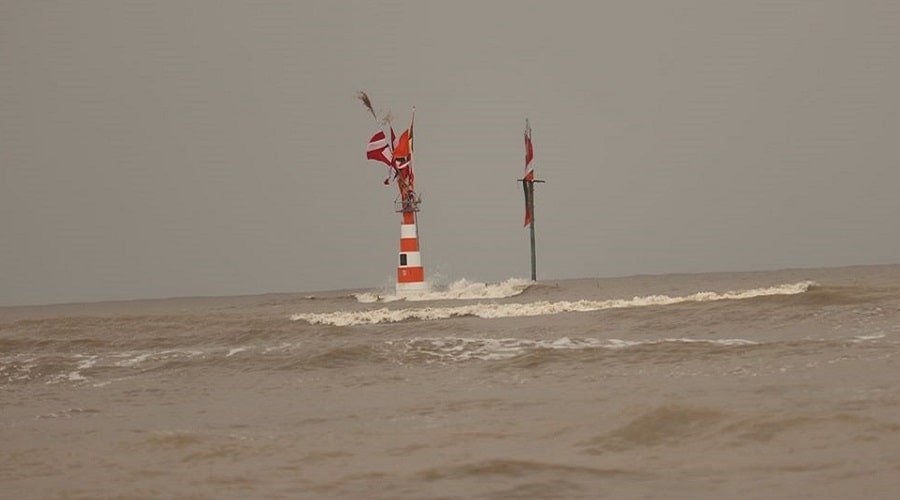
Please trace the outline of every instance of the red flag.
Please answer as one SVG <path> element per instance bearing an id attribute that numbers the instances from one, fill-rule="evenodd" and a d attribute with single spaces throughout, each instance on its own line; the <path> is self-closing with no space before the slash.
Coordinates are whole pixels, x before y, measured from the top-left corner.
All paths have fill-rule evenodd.
<path id="1" fill-rule="evenodd" d="M 526 227 L 530 224 L 532 219 L 533 189 L 533 183 L 528 182 L 524 180 L 522 183 L 524 192 L 525 200 L 525 216 L 524 227 Z"/>
<path id="2" fill-rule="evenodd" d="M 382 162 L 389 166 L 392 166 L 393 155 L 385 134 L 383 131 L 378 131 L 370 140 L 367 149 L 367 159 Z"/>
<path id="3" fill-rule="evenodd" d="M 533 166 L 531 164 L 534 156 L 532 139 L 531 136 L 531 129 L 527 119 L 526 121 L 525 137 L 524 135 L 526 152 L 525 159 L 525 174 L 524 179 L 529 182 L 534 180 Z"/>

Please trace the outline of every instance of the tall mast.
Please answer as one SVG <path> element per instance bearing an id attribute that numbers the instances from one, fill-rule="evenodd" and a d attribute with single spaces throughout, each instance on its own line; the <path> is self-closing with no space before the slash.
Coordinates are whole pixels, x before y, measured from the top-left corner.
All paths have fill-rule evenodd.
<path id="1" fill-rule="evenodd" d="M 536 256 L 535 235 L 534 218 L 535 220 L 534 211 L 534 181 L 523 181 L 527 183 L 529 193 L 528 200 L 530 205 L 529 209 L 531 214 L 531 220 L 529 225 L 530 229 L 530 239 L 531 261 L 531 280 L 536 282 Z"/>
<path id="2" fill-rule="evenodd" d="M 542 180 L 535 179 L 532 163 L 533 157 L 533 150 L 532 133 L 528 119 L 526 117 L 525 140 L 525 146 L 526 150 L 525 159 L 525 176 L 521 179 L 517 179 L 522 183 L 526 206 L 525 225 L 530 227 L 531 271 L 531 280 L 536 282 L 536 251 L 534 221 L 534 184 L 546 182 Z"/>
<path id="3" fill-rule="evenodd" d="M 414 162 L 414 129 L 415 107 L 413 107 L 412 117 L 409 128 L 402 133 L 398 145 L 394 151 L 394 166 L 397 172 L 397 179 L 400 192 L 397 201 L 397 210 L 402 216 L 396 291 L 401 295 L 426 291 L 429 285 L 425 280 L 421 257 L 417 221 L 417 214 L 421 200 L 415 191 Z"/>

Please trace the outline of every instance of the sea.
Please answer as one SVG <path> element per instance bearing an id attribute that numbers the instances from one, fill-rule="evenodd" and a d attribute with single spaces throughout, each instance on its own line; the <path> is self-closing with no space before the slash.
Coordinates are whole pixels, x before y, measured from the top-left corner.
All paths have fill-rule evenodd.
<path id="1" fill-rule="evenodd" d="M 900 493 L 900 264 L 833 268 L 530 281 L 513 279 L 491 284 L 457 279 L 417 297 L 397 297 L 392 290 L 350 290 L 230 297 L 183 298 L 0 308 L 0 499 L 182 498 L 187 499 L 307 498 L 374 499 L 894 499 Z"/>

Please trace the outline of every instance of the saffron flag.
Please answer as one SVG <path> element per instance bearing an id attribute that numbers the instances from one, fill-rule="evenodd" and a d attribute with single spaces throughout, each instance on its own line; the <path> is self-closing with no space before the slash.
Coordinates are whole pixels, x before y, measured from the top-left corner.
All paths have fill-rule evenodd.
<path id="1" fill-rule="evenodd" d="M 414 191 L 413 152 L 413 133 L 415 113 L 415 108 L 413 108 L 413 114 L 409 129 L 405 130 L 395 142 L 393 154 L 393 166 L 397 173 L 398 183 L 402 199 L 406 200 L 410 195 L 414 196 Z"/>
<path id="2" fill-rule="evenodd" d="M 415 107 L 413 107 L 412 112 L 411 122 L 408 131 L 409 162 L 410 164 L 408 171 L 408 179 L 410 190 L 414 190 L 414 171 L 412 167 L 412 158 L 414 151 L 413 131 L 414 127 L 415 113 Z"/>
<path id="3" fill-rule="evenodd" d="M 386 135 L 383 131 L 378 131 L 370 140 L 367 149 L 367 159 L 382 162 L 391 167 L 394 156 L 391 149 L 391 146 L 388 142 Z"/>
<path id="4" fill-rule="evenodd" d="M 410 147 L 410 139 L 409 129 L 402 133 L 398 139 L 394 149 L 395 154 L 394 156 L 393 167 L 395 171 L 395 178 L 397 179 L 401 197 L 404 201 L 407 200 L 414 188 L 412 170 L 412 163 Z"/>
<path id="5" fill-rule="evenodd" d="M 404 158 L 410 156 L 411 146 L 411 134 L 409 129 L 401 134 L 394 148 L 394 158 Z"/>

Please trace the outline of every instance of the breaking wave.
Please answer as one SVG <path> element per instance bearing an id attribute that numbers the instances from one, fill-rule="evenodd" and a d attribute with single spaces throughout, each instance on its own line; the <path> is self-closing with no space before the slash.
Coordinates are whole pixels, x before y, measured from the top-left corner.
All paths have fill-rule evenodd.
<path id="1" fill-rule="evenodd" d="M 400 295 L 390 292 L 370 292 L 355 294 L 354 295 L 360 303 L 391 302 L 400 300 L 411 301 L 444 300 L 462 300 L 495 299 L 517 296 L 534 283 L 532 281 L 516 278 L 511 278 L 499 283 L 492 284 L 477 282 L 471 282 L 463 278 L 452 283 L 446 287 L 413 295 Z"/>
<path id="2" fill-rule="evenodd" d="M 390 341 L 389 344 L 399 344 L 408 356 L 415 355 L 443 362 L 461 362 L 474 360 L 487 361 L 506 360 L 537 351 L 611 350 L 621 350 L 637 347 L 668 345 L 699 345 L 725 347 L 743 347 L 759 345 L 757 342 L 738 338 L 726 339 L 705 339 L 671 338 L 637 341 L 633 341 L 617 339 L 575 338 L 564 337 L 553 340 L 534 340 L 515 338 L 469 338 L 445 337 L 443 338 L 417 338 L 406 341 Z"/>
<path id="3" fill-rule="evenodd" d="M 343 326 L 399 322 L 409 320 L 436 320 L 454 317 L 469 316 L 492 319 L 497 318 L 522 317 L 556 314 L 570 312 L 590 312 L 611 309 L 669 305 L 690 302 L 703 302 L 746 299 L 765 296 L 786 295 L 793 295 L 807 292 L 815 284 L 812 280 L 770 287 L 726 292 L 701 292 L 684 296 L 651 295 L 629 299 L 588 300 L 497 304 L 498 303 L 481 303 L 449 307 L 435 307 L 392 309 L 386 308 L 362 311 L 340 311 L 325 313 L 303 313 L 293 314 L 290 319 L 296 321 L 302 320 L 312 324 Z"/>

